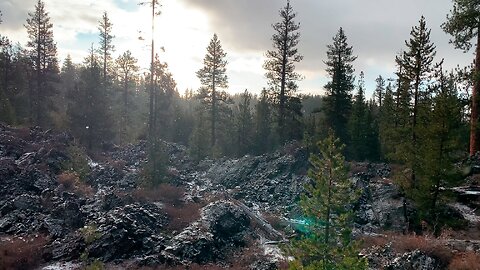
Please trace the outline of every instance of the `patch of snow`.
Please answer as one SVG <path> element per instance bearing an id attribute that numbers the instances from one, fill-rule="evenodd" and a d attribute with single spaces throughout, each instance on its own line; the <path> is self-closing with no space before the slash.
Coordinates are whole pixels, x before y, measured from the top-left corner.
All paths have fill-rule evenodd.
<path id="1" fill-rule="evenodd" d="M 88 165 L 91 168 L 101 167 L 102 166 L 98 163 L 94 161 L 89 157 L 87 157 Z"/>
<path id="2" fill-rule="evenodd" d="M 58 262 L 51 265 L 46 266 L 42 268 L 40 269 L 42 270 L 76 270 L 81 269 L 81 265 L 70 262 Z"/>
<path id="3" fill-rule="evenodd" d="M 475 209 L 473 209 L 466 205 L 459 203 L 452 203 L 454 204 L 450 204 L 453 208 L 460 212 L 465 219 L 472 223 L 480 223 L 480 216 L 476 215 L 475 213 Z"/>

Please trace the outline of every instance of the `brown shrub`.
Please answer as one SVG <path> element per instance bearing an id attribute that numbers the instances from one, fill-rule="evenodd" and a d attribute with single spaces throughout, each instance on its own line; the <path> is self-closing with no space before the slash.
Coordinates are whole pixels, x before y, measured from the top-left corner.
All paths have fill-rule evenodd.
<path id="1" fill-rule="evenodd" d="M 358 173 L 365 172 L 367 171 L 367 163 L 361 162 L 349 162 L 348 164 L 349 172 L 349 176 L 352 176 Z"/>
<path id="2" fill-rule="evenodd" d="M 185 228 L 190 224 L 200 218 L 200 209 L 202 205 L 195 203 L 189 203 L 191 204 L 177 205 L 166 204 L 164 209 L 167 214 L 169 218 L 169 222 L 167 226 L 167 230 L 172 231 L 179 231 Z"/>
<path id="3" fill-rule="evenodd" d="M 430 256 L 439 260 L 442 265 L 447 266 L 452 259 L 454 254 L 452 250 L 445 245 L 443 239 L 425 236 L 409 235 L 397 235 L 392 234 L 388 235 L 362 238 L 362 247 L 367 248 L 373 246 L 384 246 L 391 241 L 393 250 L 397 253 L 401 253 L 410 252 L 415 250 L 419 250 Z"/>
<path id="4" fill-rule="evenodd" d="M 480 270 L 480 254 L 478 254 L 474 252 L 466 252 L 464 253 L 460 253 L 455 255 L 448 266 L 448 270 Z"/>
<path id="5" fill-rule="evenodd" d="M 274 229 L 279 230 L 284 229 L 285 226 L 284 225 L 281 218 L 279 216 L 272 213 L 263 213 L 262 215 L 264 218 Z"/>
<path id="6" fill-rule="evenodd" d="M 65 189 L 69 190 L 78 195 L 83 196 L 91 196 L 95 193 L 92 187 L 80 180 L 78 174 L 71 172 L 64 172 L 57 176 L 57 180 L 59 184 L 63 185 Z"/>
<path id="7" fill-rule="evenodd" d="M 168 204 L 174 205 L 178 205 L 182 203 L 182 199 L 185 192 L 184 188 L 174 186 L 170 184 L 160 184 L 159 186 L 151 189 L 143 188 L 138 189 L 133 192 L 133 196 L 138 200 L 142 201 L 157 202 L 162 202 Z"/>
<path id="8" fill-rule="evenodd" d="M 385 246 L 390 241 L 387 236 L 380 235 L 378 236 L 367 236 L 360 239 L 361 247 L 363 248 L 367 248 L 375 246 Z"/>
<path id="9" fill-rule="evenodd" d="M 41 236 L 37 237 L 31 236 L 33 237 L 20 238 L 6 239 L 0 240 L 0 270 L 21 269 L 33 269 L 39 266 L 42 262 L 42 252 L 44 247 L 48 242 L 48 238 Z"/>

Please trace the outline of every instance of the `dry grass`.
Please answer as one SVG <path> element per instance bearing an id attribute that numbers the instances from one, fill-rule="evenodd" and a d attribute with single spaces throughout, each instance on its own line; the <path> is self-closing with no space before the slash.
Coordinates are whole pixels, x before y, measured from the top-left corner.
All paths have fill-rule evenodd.
<path id="1" fill-rule="evenodd" d="M 200 210 L 202 205 L 194 203 L 188 203 L 190 204 L 174 205 L 166 204 L 164 209 L 167 214 L 169 218 L 169 222 L 166 227 L 168 231 L 179 231 L 189 226 L 193 222 L 200 218 Z"/>
<path id="2" fill-rule="evenodd" d="M 183 188 L 174 186 L 169 184 L 160 184 L 159 186 L 152 189 L 142 188 L 135 190 L 132 195 L 138 200 L 142 201 L 155 202 L 162 202 L 166 204 L 177 205 L 181 204 L 185 191 Z"/>
<path id="3" fill-rule="evenodd" d="M 464 253 L 460 253 L 455 255 L 451 261 L 448 267 L 449 270 L 480 270 L 480 254 L 473 252 L 466 252 Z"/>
<path id="4" fill-rule="evenodd" d="M 39 266 L 42 261 L 42 252 L 44 247 L 48 242 L 48 238 L 42 236 L 36 237 L 32 237 L 8 239 L 0 240 L 0 270 L 30 269 L 34 269 Z"/>
<path id="5" fill-rule="evenodd" d="M 277 230 L 281 230 L 285 228 L 285 226 L 282 221 L 282 220 L 279 216 L 272 213 L 263 213 L 262 215 L 265 220 L 275 229 Z"/>
<path id="6" fill-rule="evenodd" d="M 80 180 L 78 174 L 71 172 L 64 172 L 57 176 L 57 180 L 59 184 L 63 185 L 63 187 L 67 190 L 72 192 L 80 196 L 91 196 L 95 193 L 93 188 L 87 184 Z"/>
<path id="7" fill-rule="evenodd" d="M 374 246 L 383 246 L 390 242 L 395 253 L 404 253 L 419 250 L 426 254 L 439 260 L 441 264 L 446 266 L 448 266 L 454 255 L 454 251 L 446 246 L 445 242 L 440 238 L 435 238 L 427 236 L 407 235 L 396 235 L 392 234 L 384 236 L 368 237 L 362 238 L 362 245 L 364 248 Z"/>

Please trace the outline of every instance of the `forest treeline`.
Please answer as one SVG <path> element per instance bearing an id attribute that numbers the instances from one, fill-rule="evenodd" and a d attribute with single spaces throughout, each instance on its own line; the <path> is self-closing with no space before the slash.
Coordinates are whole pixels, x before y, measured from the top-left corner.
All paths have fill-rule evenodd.
<path id="1" fill-rule="evenodd" d="M 132 51 L 121 52 L 115 59 L 115 38 L 112 34 L 113 25 L 106 11 L 98 17 L 98 44 L 92 44 L 83 63 L 74 63 L 68 55 L 60 68 L 52 24 L 43 0 L 38 2 L 24 24 L 30 40 L 23 46 L 10 40 L 6 36 L 1 36 L 1 121 L 16 125 L 34 125 L 71 131 L 80 143 L 91 149 L 99 148 L 106 143 L 126 144 L 146 137 L 149 124 L 154 118 L 157 129 L 154 133 L 163 139 L 189 145 L 196 158 L 261 154 L 270 151 L 290 140 L 303 140 L 308 144 L 323 139 L 331 128 L 346 146 L 345 153 L 350 160 L 394 160 L 406 162 L 407 157 L 401 153 L 411 146 L 411 150 L 419 151 L 427 132 L 434 129 L 435 122 L 450 116 L 458 127 L 453 127 L 458 136 L 458 151 L 468 148 L 467 134 L 469 115 L 468 90 L 472 84 L 471 74 L 442 70 L 442 57 L 436 56 L 435 45 L 429 40 L 430 31 L 423 16 L 412 30 L 410 39 L 396 59 L 397 69 L 396 78 L 377 78 L 373 97 L 367 97 L 363 72 L 355 74 L 354 63 L 357 58 L 344 30 L 340 28 L 333 38 L 324 60 L 330 80 L 325 86 L 326 96 L 296 95 L 302 75 L 295 72 L 295 65 L 303 59 L 297 48 L 300 38 L 300 24 L 295 21 L 296 14 L 289 2 L 280 12 L 280 21 L 273 25 L 273 49 L 266 51 L 264 67 L 268 84 L 257 96 L 247 90 L 237 95 L 228 95 L 228 64 L 219 37 L 215 34 L 207 48 L 203 68 L 196 73 L 202 85 L 198 90 L 187 90 L 181 96 L 167 64 L 156 54 L 149 73 L 140 68 Z M 449 115 L 435 115 L 435 105 L 448 106 L 439 103 L 442 97 L 456 110 L 448 110 Z"/>
<path id="2" fill-rule="evenodd" d="M 247 90 L 234 96 L 228 94 L 228 62 L 219 37 L 215 33 L 206 49 L 203 66 L 196 74 L 202 86 L 179 95 L 174 76 L 156 53 L 148 73 L 142 70 L 131 51 L 122 52 L 114 59 L 115 38 L 112 34 L 113 25 L 106 12 L 99 15 L 98 30 L 98 44 L 92 44 L 83 63 L 74 63 L 69 55 L 60 67 L 53 30 L 53 25 L 43 1 L 38 1 L 24 24 L 30 40 L 23 46 L 1 35 L 0 70 L 0 120 L 13 125 L 35 125 L 70 131 L 79 143 L 90 150 L 101 149 L 111 144 L 125 144 L 148 138 L 154 141 L 161 139 L 188 145 L 192 155 L 196 159 L 267 153 L 292 140 L 303 142 L 310 151 L 316 152 L 316 142 L 327 137 L 331 129 L 345 146 L 344 153 L 349 161 L 389 161 L 405 165 L 409 169 L 405 176 L 409 186 L 440 189 L 440 184 L 451 171 L 447 169 L 456 160 L 466 157 L 468 147 L 477 143 L 469 141 L 469 130 L 475 138 L 476 127 L 476 97 L 471 107 L 470 92 L 475 96 L 478 87 L 474 67 L 449 71 L 444 70 L 442 56 L 437 55 L 435 45 L 430 39 L 430 29 L 424 16 L 412 27 L 410 36 L 395 59 L 397 69 L 394 78 L 377 77 L 373 97 L 367 97 L 363 72 L 356 73 L 354 65 L 357 58 L 344 30 L 340 27 L 333 37 L 324 60 L 329 81 L 324 87 L 327 94 L 320 96 L 298 95 L 298 83 L 303 76 L 295 71 L 295 65 L 304 59 L 297 48 L 301 35 L 300 25 L 289 1 L 280 11 L 279 22 L 273 24 L 272 48 L 266 51 L 265 74 L 268 83 L 258 96 Z M 474 6 L 474 1 L 454 1 L 455 8 L 441 27 L 453 36 L 452 43 L 467 51 L 478 32 L 467 15 L 479 21 L 478 11 L 468 13 Z"/>
<path id="3" fill-rule="evenodd" d="M 298 83 L 303 76 L 295 71 L 295 65 L 304 59 L 297 47 L 301 39 L 301 29 L 290 1 L 280 10 L 278 22 L 272 25 L 272 48 L 266 51 L 264 67 L 267 84 L 258 96 L 248 90 L 236 95 L 229 94 L 227 52 L 222 46 L 220 37 L 214 34 L 206 49 L 202 67 L 196 74 L 202 86 L 198 89 L 188 89 L 182 96 L 178 91 L 174 77 L 158 54 L 154 54 L 154 42 L 152 38 L 151 65 L 148 69 L 142 69 L 131 51 L 119 52 L 115 59 L 115 38 L 111 32 L 115 26 L 110 20 L 107 12 L 99 14 L 98 31 L 98 43 L 92 45 L 82 63 L 74 63 L 69 55 L 60 68 L 52 23 L 43 0 L 38 1 L 24 24 L 30 40 L 24 45 L 15 43 L 5 36 L 0 36 L 0 121 L 13 125 L 27 126 L 34 125 L 71 132 L 79 144 L 91 151 L 101 150 L 112 144 L 123 145 L 145 139 L 149 142 L 149 167 L 153 175 L 161 174 L 166 159 L 162 154 L 161 139 L 188 145 L 191 155 L 196 159 L 258 155 L 272 151 L 288 142 L 299 141 L 312 153 L 329 151 L 333 159 L 342 161 L 334 145 L 341 143 L 347 147 L 340 147 L 348 161 L 386 161 L 401 165 L 403 169 L 396 175 L 408 197 L 413 199 L 419 207 L 418 219 L 439 222 L 443 214 L 443 190 L 457 183 L 460 178 L 454 164 L 478 151 L 478 100 L 480 60 L 480 38 L 479 34 L 480 14 L 476 0 L 454 0 L 452 10 L 440 28 L 452 36 L 451 44 L 466 52 L 476 45 L 476 61 L 469 67 L 445 70 L 442 55 L 437 55 L 436 46 L 430 39 L 431 29 L 423 15 L 412 28 L 409 39 L 399 46 L 403 49 L 395 58 L 396 70 L 394 78 L 377 77 L 372 97 L 368 97 L 363 72 L 354 69 L 357 57 L 344 29 L 339 28 L 334 35 L 323 58 L 329 82 L 324 86 L 325 96 L 298 95 Z M 159 8 L 158 1 L 152 1 L 152 24 Z M 327 139 L 328 144 L 315 143 Z M 154 181 L 163 181 L 154 177 Z"/>

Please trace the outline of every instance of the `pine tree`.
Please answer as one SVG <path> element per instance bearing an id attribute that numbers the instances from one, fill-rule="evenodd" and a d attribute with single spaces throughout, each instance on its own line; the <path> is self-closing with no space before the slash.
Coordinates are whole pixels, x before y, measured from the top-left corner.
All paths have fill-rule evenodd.
<path id="1" fill-rule="evenodd" d="M 165 140 L 172 141 L 174 138 L 175 129 L 174 131 L 174 100 L 178 93 L 173 75 L 169 72 L 167 63 L 161 63 L 159 60 L 157 55 L 155 63 L 155 86 L 155 95 L 154 99 L 155 107 L 155 115 L 154 117 L 156 130 L 155 134 Z"/>
<path id="2" fill-rule="evenodd" d="M 254 138 L 255 152 L 260 155 L 269 151 L 271 147 L 271 113 L 270 104 L 268 98 L 268 93 L 266 89 L 263 89 L 259 100 L 255 107 L 255 140 Z"/>
<path id="3" fill-rule="evenodd" d="M 38 0 L 33 13 L 29 13 L 25 26 L 26 27 L 29 39 L 27 46 L 30 48 L 29 53 L 35 74 L 33 78 L 34 86 L 30 91 L 30 94 L 31 122 L 45 127 L 49 121 L 48 116 L 53 106 L 51 99 L 55 93 L 55 89 L 53 83 L 58 80 L 57 76 L 59 71 L 57 57 L 56 58 L 57 51 L 56 44 L 53 39 L 53 25 L 50 21 L 49 15 L 45 8 L 45 4 L 42 0 Z"/>
<path id="4" fill-rule="evenodd" d="M 352 190 L 345 165 L 345 160 L 341 153 L 344 146 L 340 146 L 340 141 L 331 133 L 326 139 L 318 143 L 321 155 L 311 155 L 310 162 L 312 167 L 309 171 L 309 177 L 315 182 L 306 187 L 306 194 L 301 197 L 300 205 L 306 218 L 309 222 L 309 230 L 303 238 L 294 242 L 292 250 L 296 260 L 291 263 L 291 269 L 367 269 L 367 262 L 358 256 L 358 244 L 352 239 L 353 219 L 352 205 L 358 196 Z"/>
<path id="5" fill-rule="evenodd" d="M 12 46 L 10 40 L 6 37 L 0 35 L 0 121 L 2 121 L 9 124 L 13 124 L 15 121 L 15 114 L 8 93 L 11 86 L 10 78 L 13 70 L 12 51 Z M 2 23 L 1 16 L 1 10 L 0 13 L 0 24 Z"/>
<path id="6" fill-rule="evenodd" d="M 128 134 L 129 127 L 131 126 L 130 119 L 130 115 L 129 108 L 131 104 L 129 97 L 129 92 L 130 84 L 135 81 L 136 72 L 140 69 L 137 65 L 137 59 L 132 56 L 131 52 L 128 50 L 116 59 L 117 73 L 119 77 L 120 82 L 123 86 L 123 92 L 122 96 L 123 104 L 120 125 L 121 129 L 120 140 L 121 143 L 125 143 L 129 141 Z"/>
<path id="7" fill-rule="evenodd" d="M 348 143 L 348 133 L 347 124 L 351 109 L 351 93 L 354 88 L 354 71 L 352 63 L 356 60 L 357 57 L 353 55 L 353 48 L 348 45 L 346 35 L 341 27 L 333 39 L 333 44 L 327 46 L 327 55 L 328 59 L 325 63 L 327 66 L 327 72 L 332 80 L 325 86 L 327 92 L 327 96 L 325 99 L 325 113 L 328 123 L 335 133 L 343 143 Z"/>
<path id="8" fill-rule="evenodd" d="M 349 140 L 350 144 L 348 148 L 350 154 L 350 158 L 354 160 L 361 161 L 365 160 L 368 149 L 366 144 L 369 127 L 367 121 L 368 106 L 367 106 L 364 93 L 365 92 L 364 75 L 361 71 L 358 87 L 358 91 L 355 97 L 352 107 L 352 111 L 349 120 L 348 127 L 350 138 Z"/>
<path id="9" fill-rule="evenodd" d="M 194 128 L 191 135 L 189 142 L 189 152 L 193 159 L 198 161 L 202 159 L 211 154 L 211 147 L 209 147 L 209 131 L 207 117 L 207 112 L 203 107 L 198 107 L 194 123 Z"/>
<path id="10" fill-rule="evenodd" d="M 108 108 L 104 107 L 107 98 L 106 94 L 102 91 L 102 71 L 94 50 L 92 45 L 89 55 L 85 60 L 84 66 L 80 72 L 80 77 L 73 90 L 68 94 L 69 104 L 67 111 L 70 129 L 75 136 L 79 138 L 80 142 L 90 150 L 100 147 L 102 142 L 112 139 L 112 132 L 111 121 L 108 114 Z"/>
<path id="11" fill-rule="evenodd" d="M 394 98 L 393 94 L 392 85 L 389 83 L 386 88 L 383 103 L 379 110 L 379 138 L 380 142 L 381 156 L 388 158 L 394 153 L 394 146 L 395 144 L 394 135 L 396 128 L 395 124 L 396 120 L 396 111 Z"/>
<path id="12" fill-rule="evenodd" d="M 251 110 L 250 106 L 251 106 L 252 95 L 246 89 L 240 96 L 240 102 L 237 106 L 237 112 L 235 121 L 236 131 L 236 141 L 237 155 L 242 156 L 250 152 L 252 146 L 253 128 L 253 122 Z"/>
<path id="13" fill-rule="evenodd" d="M 207 53 L 204 59 L 204 67 L 197 72 L 197 76 L 200 80 L 203 87 L 199 90 L 199 96 L 206 105 L 210 113 L 210 118 L 211 130 L 210 134 L 211 138 L 210 143 L 212 147 L 215 147 L 217 143 L 217 126 L 219 111 L 221 110 L 220 103 L 225 101 L 226 93 L 219 91 L 219 89 L 228 87 L 228 79 L 226 73 L 226 68 L 227 62 L 225 59 L 226 55 L 216 34 L 215 33 L 207 49 Z"/>
<path id="14" fill-rule="evenodd" d="M 450 15 L 447 15 L 447 20 L 442 26 L 443 30 L 454 37 L 449 41 L 454 44 L 455 48 L 461 49 L 465 52 L 469 51 L 472 46 L 472 40 L 476 39 L 475 58 L 474 64 L 475 63 L 472 81 L 473 81 L 473 87 L 471 97 L 471 113 L 470 136 L 470 155 L 474 155 L 479 149 L 479 137 L 480 137 L 478 125 L 479 118 L 478 113 L 479 100 L 478 93 L 480 90 L 480 38 L 480 13 L 479 2 L 476 0 L 453 0 L 453 8 Z"/>
<path id="15" fill-rule="evenodd" d="M 98 28 L 100 40 L 100 46 L 97 51 L 101 54 L 102 61 L 101 62 L 103 66 L 102 74 L 104 89 L 106 89 L 108 85 L 109 79 L 109 67 L 111 67 L 112 55 L 115 48 L 113 44 L 113 39 L 115 38 L 112 34 L 113 25 L 110 20 L 106 11 L 103 14 L 102 18 L 99 22 Z"/>
<path id="16" fill-rule="evenodd" d="M 375 93 L 374 93 L 377 103 L 379 107 L 382 107 L 382 103 L 384 99 L 385 91 L 385 81 L 381 75 L 379 75 L 376 80 L 376 86 Z"/>
<path id="17" fill-rule="evenodd" d="M 436 83 L 432 86 L 435 96 L 432 100 L 433 105 L 431 110 L 428 115 L 428 123 L 422 130 L 426 138 L 419 147 L 419 151 L 422 157 L 418 172 L 421 181 L 417 190 L 412 191 L 412 196 L 418 205 L 421 219 L 426 220 L 432 225 L 435 233 L 438 234 L 441 230 L 444 222 L 451 218 L 440 212 L 444 206 L 447 198 L 444 189 L 450 188 L 458 184 L 461 177 L 454 165 L 460 161 L 457 152 L 460 147 L 461 137 L 462 116 L 461 109 L 462 108 L 455 85 L 453 75 L 449 76 L 445 75 L 442 69 L 439 69 L 434 76 Z"/>
<path id="18" fill-rule="evenodd" d="M 406 43 L 407 49 L 397 61 L 404 71 L 404 75 L 411 83 L 410 88 L 413 95 L 413 103 L 411 107 L 412 114 L 411 127 L 411 150 L 409 152 L 408 162 L 411 167 L 411 183 L 414 188 L 417 183 L 416 178 L 416 172 L 419 161 L 419 156 L 417 152 L 420 141 L 418 130 L 420 125 L 425 124 L 418 121 L 424 116 L 420 115 L 425 108 L 431 95 L 426 86 L 426 82 L 433 69 L 433 61 L 436 53 L 434 44 L 430 40 L 430 31 L 426 26 L 425 18 L 422 16 L 419 22 L 419 26 L 412 27 L 411 37 Z"/>
<path id="19" fill-rule="evenodd" d="M 264 64 L 264 68 L 267 71 L 266 76 L 270 86 L 275 95 L 275 101 L 278 105 L 278 132 L 281 143 L 291 138 L 286 135 L 287 127 L 287 117 L 298 113 L 299 110 L 289 111 L 289 109 L 296 109 L 294 104 L 289 104 L 290 101 L 294 102 L 298 101 L 292 97 L 298 87 L 296 82 L 301 79 L 301 75 L 295 72 L 295 63 L 299 62 L 304 58 L 298 52 L 297 46 L 299 42 L 300 34 L 299 32 L 300 24 L 295 22 L 296 14 L 293 10 L 289 0 L 287 0 L 287 5 L 280 10 L 281 21 L 272 25 L 275 32 L 272 37 L 274 50 L 268 50 L 266 54 L 267 59 Z M 287 128 L 298 128 L 295 126 L 291 125 Z"/>
<path id="20" fill-rule="evenodd" d="M 68 105 L 68 97 L 74 89 L 75 86 L 79 79 L 79 76 L 77 68 L 73 62 L 70 54 L 68 54 L 64 61 L 63 65 L 61 69 L 60 76 L 59 94 L 55 101 L 58 105 L 59 109 L 57 116 L 56 114 L 57 120 L 56 126 L 61 128 L 66 129 L 68 125 L 67 113 Z"/>

